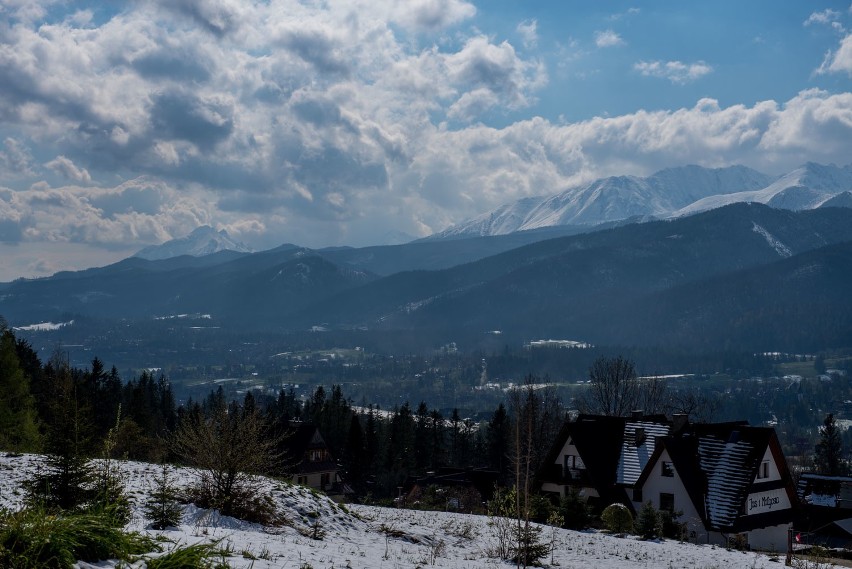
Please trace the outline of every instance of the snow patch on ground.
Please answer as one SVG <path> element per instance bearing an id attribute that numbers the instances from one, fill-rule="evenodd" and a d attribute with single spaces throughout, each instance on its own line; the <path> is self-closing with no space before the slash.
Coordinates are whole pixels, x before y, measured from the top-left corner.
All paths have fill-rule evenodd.
<path id="1" fill-rule="evenodd" d="M 389 569 L 433 566 L 454 569 L 491 569 L 515 566 L 488 556 L 496 541 L 488 517 L 442 512 L 428 512 L 355 505 L 343 507 L 310 490 L 281 481 L 266 478 L 262 487 L 291 524 L 283 527 L 266 527 L 223 516 L 214 510 L 201 509 L 192 504 L 185 506 L 182 525 L 162 531 L 149 530 L 142 506 L 160 470 L 160 466 L 135 462 L 119 462 L 135 507 L 127 529 L 144 532 L 164 540 L 166 549 L 204 542 L 216 542 L 228 552 L 225 556 L 228 565 L 235 568 L 274 569 L 326 568 Z M 675 541 L 641 541 L 632 537 L 620 538 L 592 531 L 580 532 L 545 527 L 541 535 L 543 540 L 553 544 L 553 555 L 544 560 L 545 566 L 573 569 L 592 567 L 606 569 L 634 569 L 654 567 L 767 569 L 779 567 L 778 558 L 760 554 L 731 551 L 707 545 L 682 544 Z M 20 508 L 24 497 L 20 484 L 36 470 L 41 457 L 0 455 L 0 507 Z M 192 468 L 177 468 L 174 475 L 179 486 L 190 483 L 196 473 Z M 79 569 L 116 567 L 116 562 L 104 561 L 96 564 L 78 563 Z M 312 528 L 318 521 L 325 535 L 318 541 L 310 537 Z M 133 567 L 145 569 L 141 561 Z"/>
<path id="2" fill-rule="evenodd" d="M 44 322 L 27 325 L 24 326 L 14 327 L 13 330 L 20 331 L 55 331 L 67 326 L 72 326 L 74 322 L 72 319 L 71 321 L 59 323 L 48 322 Z"/>

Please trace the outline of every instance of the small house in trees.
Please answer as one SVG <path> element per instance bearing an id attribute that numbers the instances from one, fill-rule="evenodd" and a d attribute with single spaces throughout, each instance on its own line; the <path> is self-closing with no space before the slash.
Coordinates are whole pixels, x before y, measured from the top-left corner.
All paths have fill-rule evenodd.
<path id="1" fill-rule="evenodd" d="M 309 423 L 295 421 L 290 423 L 290 431 L 284 442 L 285 449 L 284 458 L 289 471 L 293 473 L 292 482 L 329 493 L 341 493 L 342 489 L 338 466 L 331 453 L 317 426 Z"/>
<path id="2" fill-rule="evenodd" d="M 580 415 L 576 421 L 566 422 L 544 462 L 545 466 L 539 476 L 543 492 L 559 497 L 575 492 L 592 506 L 599 509 L 616 502 L 630 505 L 633 486 L 638 479 L 655 449 L 656 441 L 670 432 L 672 423 L 663 415 L 644 416 L 641 412 L 635 412 L 629 417 Z"/>
<path id="3" fill-rule="evenodd" d="M 425 477 L 409 477 L 401 489 L 400 503 L 405 504 L 414 504 L 419 503 L 423 506 L 439 507 L 448 511 L 457 511 L 467 513 L 476 513 L 482 510 L 484 504 L 491 500 L 498 483 L 499 473 L 493 470 L 477 468 L 463 468 L 442 467 L 436 471 L 427 473 Z"/>
<path id="4" fill-rule="evenodd" d="M 636 508 L 649 501 L 658 509 L 681 513 L 677 520 L 685 525 L 688 537 L 693 542 L 726 545 L 732 542 L 755 549 L 780 551 L 787 548 L 788 531 L 792 526 L 796 496 L 794 486 L 774 428 L 748 426 L 745 422 L 686 425 L 659 439 L 652 455 L 633 489 L 632 504 Z"/>

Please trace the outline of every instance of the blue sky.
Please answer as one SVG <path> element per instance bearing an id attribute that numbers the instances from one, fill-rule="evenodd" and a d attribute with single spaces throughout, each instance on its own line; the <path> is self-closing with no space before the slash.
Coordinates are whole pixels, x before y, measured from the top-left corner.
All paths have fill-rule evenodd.
<path id="1" fill-rule="evenodd" d="M 308 246 L 377 244 L 391 231 L 423 236 L 521 197 L 554 193 L 597 177 L 621 174 L 646 175 L 665 167 L 693 164 L 715 167 L 742 164 L 777 175 L 806 161 L 852 163 L 852 4 L 845 2 L 788 1 L 638 2 L 407 0 L 250 1 L 246 0 L 137 0 L 126 3 L 0 0 L 0 257 L 0 281 L 110 263 L 149 245 L 185 235 L 199 225 L 209 224 L 260 250 L 288 241 Z"/>

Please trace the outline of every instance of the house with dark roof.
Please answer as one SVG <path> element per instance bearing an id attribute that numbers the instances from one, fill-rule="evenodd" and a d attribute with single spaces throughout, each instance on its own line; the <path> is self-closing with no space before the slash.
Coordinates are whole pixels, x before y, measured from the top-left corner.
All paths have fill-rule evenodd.
<path id="1" fill-rule="evenodd" d="M 400 502 L 404 504 L 414 504 L 430 498 L 430 494 L 440 495 L 444 501 L 446 510 L 473 513 L 484 510 L 485 504 L 493 498 L 499 475 L 497 471 L 479 468 L 462 468 L 442 467 L 436 471 L 427 473 L 425 477 L 409 477 L 403 486 Z"/>
<path id="2" fill-rule="evenodd" d="M 634 412 L 631 417 L 618 417 L 587 415 L 579 415 L 575 421 L 566 422 L 544 462 L 545 466 L 539 477 L 541 491 L 561 498 L 574 490 L 591 505 L 599 509 L 615 502 L 631 505 L 629 492 L 638 479 L 655 449 L 657 439 L 668 434 L 673 424 L 663 415 L 644 416 L 641 412 Z"/>
<path id="3" fill-rule="evenodd" d="M 677 520 L 685 524 L 690 541 L 722 545 L 735 541 L 754 549 L 782 551 L 786 549 L 789 530 L 792 526 L 796 501 L 795 489 L 774 428 L 749 426 L 745 422 L 686 425 L 659 439 L 645 468 L 633 487 L 632 503 L 635 510 L 649 500 L 656 509 L 682 513 Z"/>
<path id="4" fill-rule="evenodd" d="M 805 532 L 808 543 L 818 543 L 828 547 L 848 549 L 852 548 L 852 477 L 824 475 L 813 473 L 800 473 L 796 489 L 801 508 L 796 523 L 796 532 Z"/>
<path id="5" fill-rule="evenodd" d="M 329 448 L 316 425 L 293 420 L 289 425 L 289 432 L 284 441 L 285 450 L 284 455 L 289 470 L 293 476 L 291 482 L 333 494 L 340 494 L 344 492 L 339 473 L 339 468 Z"/>

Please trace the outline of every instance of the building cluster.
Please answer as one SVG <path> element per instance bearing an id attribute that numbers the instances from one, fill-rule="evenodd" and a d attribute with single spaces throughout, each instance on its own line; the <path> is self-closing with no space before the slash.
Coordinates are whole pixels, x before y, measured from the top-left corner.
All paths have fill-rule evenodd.
<path id="1" fill-rule="evenodd" d="M 566 423 L 548 456 L 540 478 L 542 491 L 560 496 L 575 492 L 593 506 L 621 503 L 637 513 L 648 500 L 657 509 L 677 513 L 690 541 L 725 546 L 734 543 L 755 549 L 785 551 L 795 516 L 796 491 L 774 428 L 750 426 L 743 422 L 692 424 L 684 417 L 645 416 L 637 412 L 629 417 L 580 415 L 576 421 Z"/>

